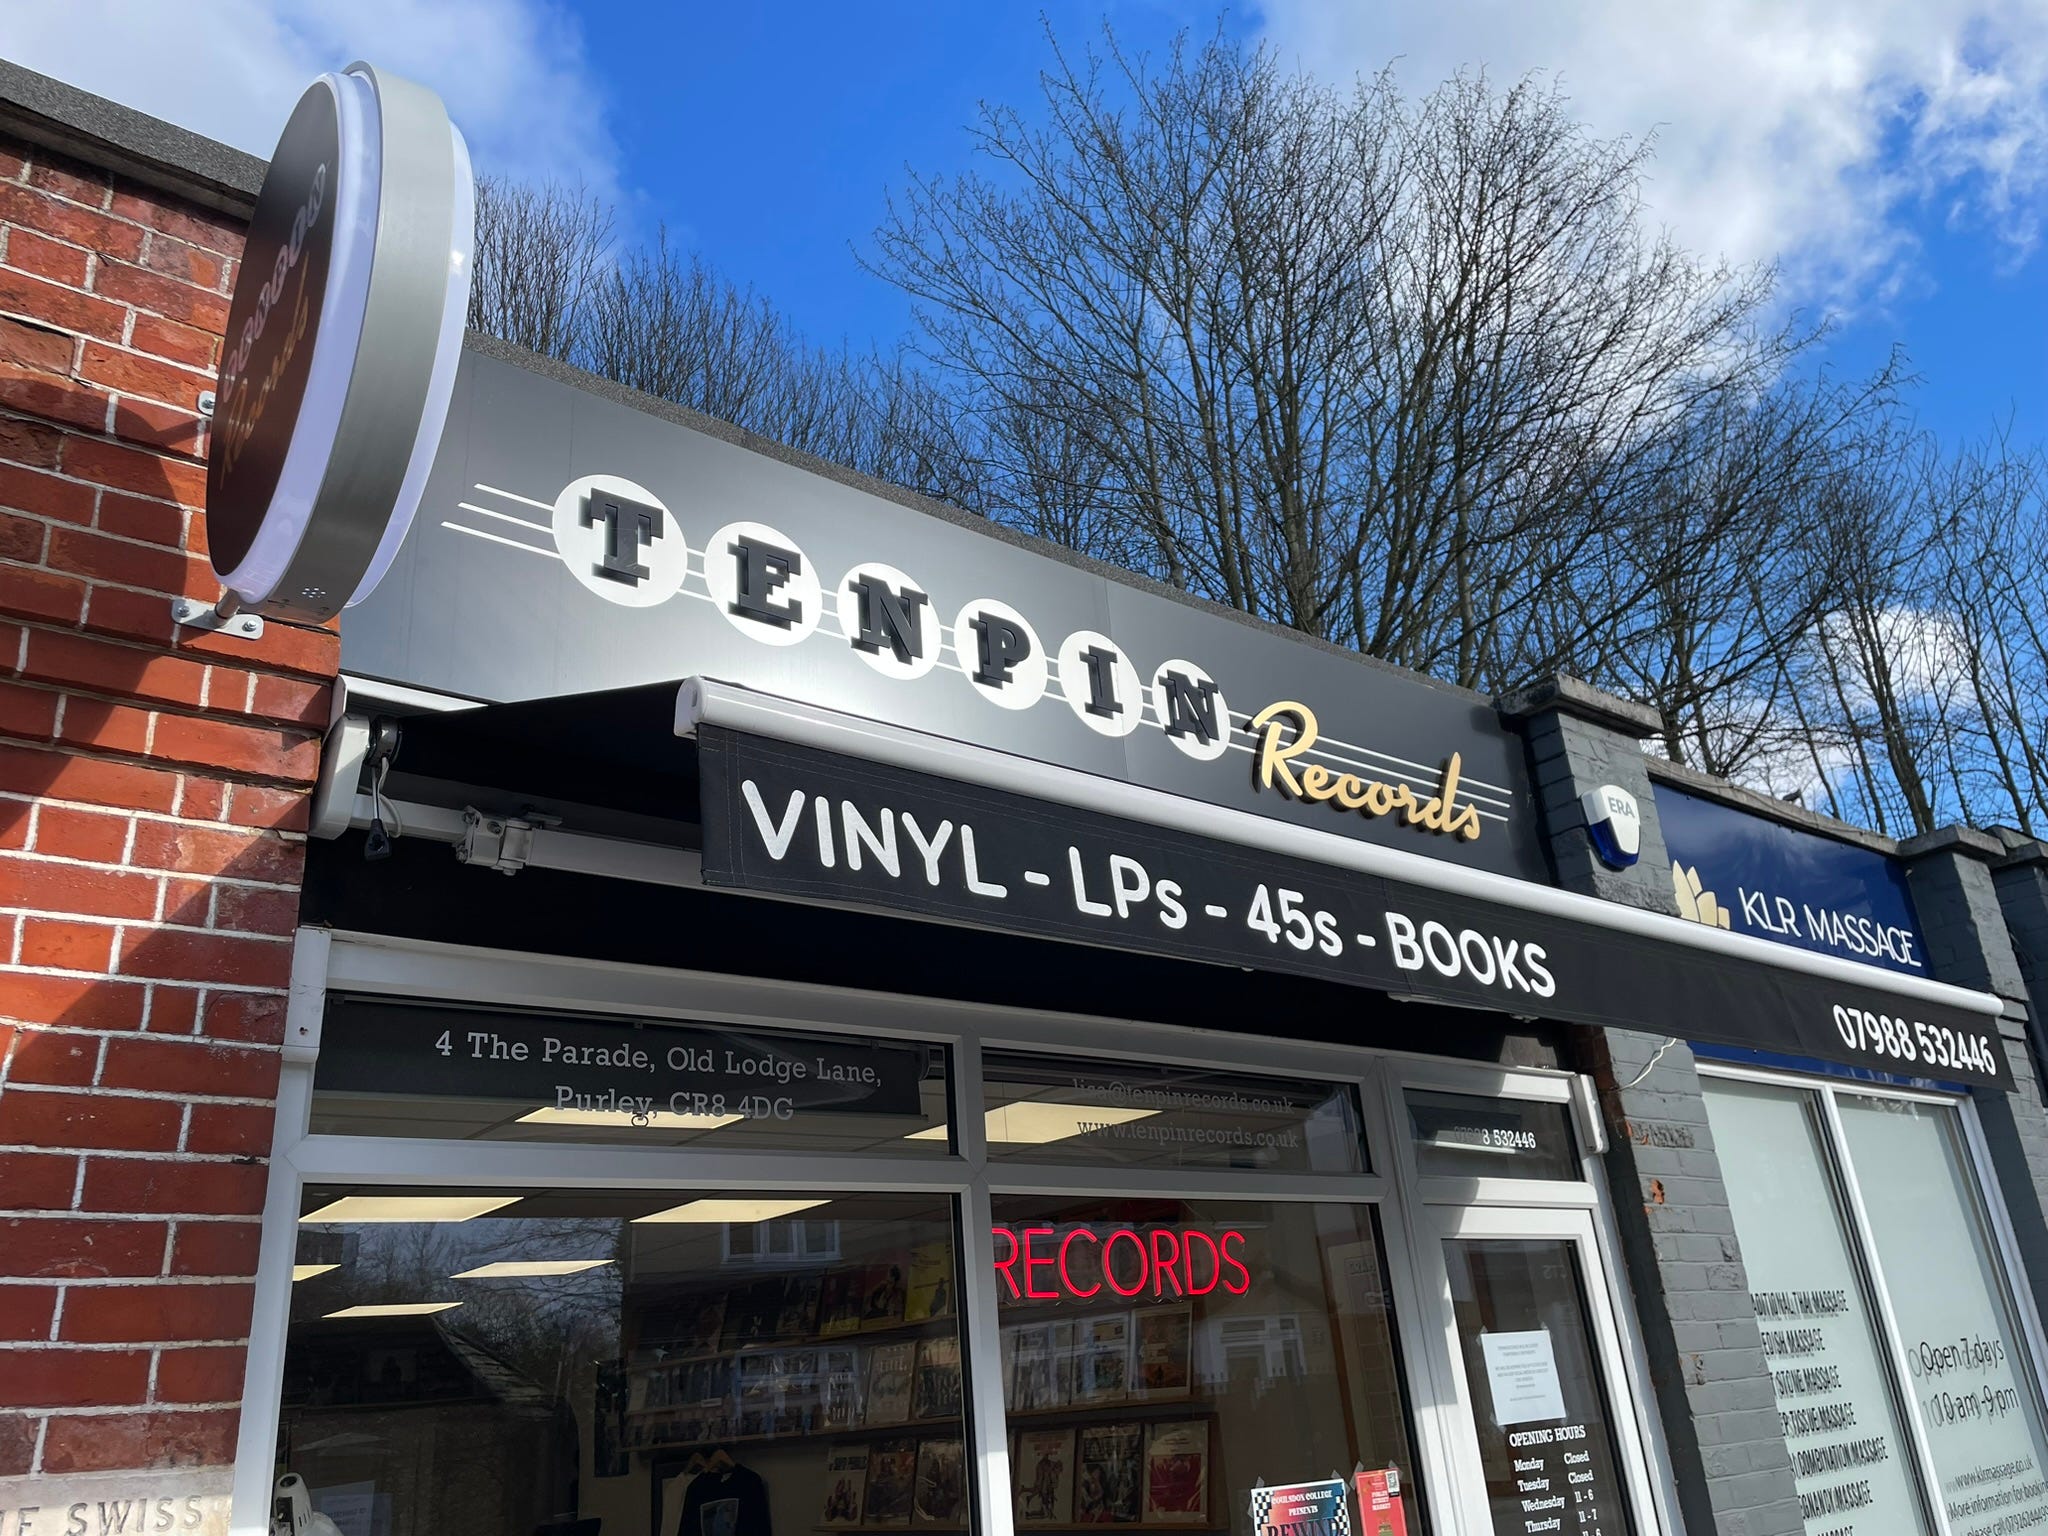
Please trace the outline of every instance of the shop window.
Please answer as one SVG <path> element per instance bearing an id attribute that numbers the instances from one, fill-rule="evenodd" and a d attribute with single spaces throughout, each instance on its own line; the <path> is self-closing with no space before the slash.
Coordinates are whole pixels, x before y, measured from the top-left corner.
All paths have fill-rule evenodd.
<path id="1" fill-rule="evenodd" d="M 1916 1460 L 1884 1362 L 1882 1337 L 1825 1150 L 1818 1097 L 1812 1091 L 1709 1078 L 1703 1084 L 1709 1121 L 1773 1386 L 1806 1529 L 1813 1536 L 1852 1527 L 1871 1536 L 1902 1536 L 1931 1529 L 1913 1471 Z"/>
<path id="2" fill-rule="evenodd" d="M 1245 1529 L 1253 1490 L 1348 1476 L 1359 1465 L 1390 1479 L 1411 1530 L 1422 1522 L 1385 1266 L 1371 1208 L 1336 1204 L 998 1195 L 994 1201 L 997 1296 L 1016 1523 L 1019 1530 L 1125 1525 L 1207 1532 Z"/>
<path id="3" fill-rule="evenodd" d="M 1404 1094 L 1420 1176 L 1497 1177 L 1576 1181 L 1583 1177 L 1575 1150 L 1567 1107 L 1560 1103 L 1411 1089 Z"/>
<path id="4" fill-rule="evenodd" d="M 922 1156 L 947 1155 L 947 1052 L 941 1046 L 849 1035 L 738 1029 L 700 1023 L 443 1006 L 375 998 L 338 997 L 329 1002 L 316 1069 L 311 1131 L 319 1133 L 471 1140 L 606 1143 L 731 1151 L 770 1150 Z"/>
<path id="5" fill-rule="evenodd" d="M 961 1531 L 971 1526 L 953 1204 L 946 1196 L 433 1191 L 309 1189 L 290 1317 L 276 1470 L 298 1473 L 344 1536 L 762 1536 L 823 1528 L 908 1527 Z M 735 1232 L 833 1233 L 837 1254 L 824 1266 L 811 1248 L 776 1262 Z"/>
<path id="6" fill-rule="evenodd" d="M 1946 1106 L 1840 1093 L 1838 1099 L 1844 1134 L 1899 1337 L 1915 1408 L 1922 1418 L 1939 1491 L 1954 1529 L 2020 1531 L 2048 1521 L 2048 1454 L 2034 1372 L 1964 1151 L 1957 1111 Z"/>
<path id="7" fill-rule="evenodd" d="M 1355 1091 L 1347 1085 L 1217 1072 L 1201 1069 L 992 1051 L 985 1054 L 985 1125 L 990 1159 L 1132 1167 L 1138 1166 L 1350 1173 L 1366 1169 Z"/>
<path id="8" fill-rule="evenodd" d="M 1631 1527 L 1613 1428 L 1595 1358 L 1576 1252 L 1571 1241 L 1556 1239 L 1451 1239 L 1444 1244 L 1454 1312 L 1495 1536 L 1628 1536 Z"/>

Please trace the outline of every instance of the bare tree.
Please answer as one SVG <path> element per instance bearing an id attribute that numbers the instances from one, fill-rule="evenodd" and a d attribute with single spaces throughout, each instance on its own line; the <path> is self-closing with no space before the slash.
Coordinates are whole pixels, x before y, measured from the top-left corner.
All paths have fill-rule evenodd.
<path id="1" fill-rule="evenodd" d="M 557 360 L 575 357 L 582 345 L 586 306 L 607 264 L 613 236 L 613 213 L 585 189 L 552 183 L 537 186 L 480 174 L 476 181 L 474 259 L 467 325 Z"/>

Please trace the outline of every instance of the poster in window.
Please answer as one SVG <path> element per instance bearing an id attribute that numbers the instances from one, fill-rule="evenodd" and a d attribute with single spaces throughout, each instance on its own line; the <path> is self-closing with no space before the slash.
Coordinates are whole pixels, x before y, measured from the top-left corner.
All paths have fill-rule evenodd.
<path id="1" fill-rule="evenodd" d="M 1075 1430 L 1065 1429 L 1024 1430 L 1018 1437 L 1013 1476 L 1016 1488 L 1016 1520 L 1019 1527 L 1072 1524 L 1075 1463 Z"/>
<path id="2" fill-rule="evenodd" d="M 809 1339 L 817 1332 L 823 1280 L 816 1274 L 790 1276 L 785 1284 L 775 1329 L 776 1337 L 785 1341 Z"/>
<path id="3" fill-rule="evenodd" d="M 826 1337 L 836 1337 L 860 1331 L 864 1293 L 863 1288 L 864 1270 L 834 1270 L 825 1277 L 821 1291 L 819 1332 Z"/>
<path id="4" fill-rule="evenodd" d="M 853 1428 L 861 1424 L 861 1382 L 859 1352 L 849 1347 L 826 1349 L 820 1352 L 821 1402 L 821 1422 L 828 1431 Z"/>
<path id="5" fill-rule="evenodd" d="M 1160 1524 L 1199 1524 L 1207 1521 L 1209 1506 L 1209 1424 L 1204 1420 L 1152 1424 L 1147 1427 L 1144 1509 L 1144 1522 Z"/>

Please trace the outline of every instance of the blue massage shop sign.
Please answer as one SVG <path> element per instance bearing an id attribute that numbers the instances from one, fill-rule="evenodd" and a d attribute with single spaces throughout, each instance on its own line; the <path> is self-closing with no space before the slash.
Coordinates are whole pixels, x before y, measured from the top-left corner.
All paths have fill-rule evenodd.
<path id="1" fill-rule="evenodd" d="M 1924 946 L 1900 861 L 1870 849 L 1791 827 L 1660 783 L 1654 792 L 1657 813 L 1671 858 L 1671 880 L 1682 916 L 1763 939 L 1911 975 L 1928 975 Z"/>

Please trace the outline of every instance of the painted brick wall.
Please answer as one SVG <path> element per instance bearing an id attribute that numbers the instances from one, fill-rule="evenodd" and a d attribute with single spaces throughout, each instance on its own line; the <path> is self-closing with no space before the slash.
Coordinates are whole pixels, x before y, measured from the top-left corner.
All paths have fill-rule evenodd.
<path id="1" fill-rule="evenodd" d="M 333 633 L 272 623 L 260 642 L 173 631 L 170 595 L 216 596 L 205 554 L 202 390 L 210 388 L 241 239 L 234 222 L 17 141 L 0 138 L 0 1478 L 61 1478 L 99 1470 L 223 1466 L 232 1459 L 308 797 L 339 649 Z"/>

